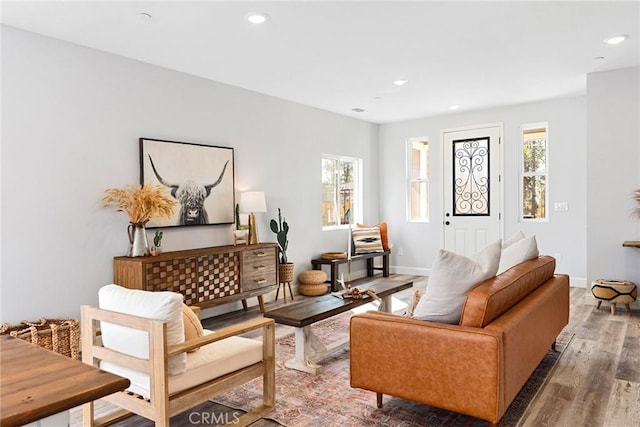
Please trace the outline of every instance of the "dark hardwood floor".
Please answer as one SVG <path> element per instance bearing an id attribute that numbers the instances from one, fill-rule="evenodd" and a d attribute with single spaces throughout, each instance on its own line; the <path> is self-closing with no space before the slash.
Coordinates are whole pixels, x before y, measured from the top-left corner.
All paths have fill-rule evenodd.
<path id="1" fill-rule="evenodd" d="M 617 315 L 612 315 L 606 302 L 597 310 L 589 289 L 572 287 L 570 324 L 565 328 L 574 333 L 574 337 L 545 383 L 521 419 L 519 426 L 536 427 L 540 426 L 559 427 L 567 426 L 640 427 L 640 310 L 634 308 L 630 313 L 619 305 Z M 246 311 L 242 310 L 203 320 L 204 328 L 215 330 L 247 320 L 262 316 L 257 307 L 251 307 Z M 394 312 L 404 312 L 403 302 L 409 301 L 414 290 L 426 287 L 426 278 L 416 282 L 413 289 L 406 290 L 394 295 Z M 294 331 L 292 327 L 276 325 L 276 338 Z M 74 409 L 71 415 L 71 426 L 80 426 L 80 410 Z M 284 305 L 281 294 L 280 300 L 265 303 L 267 311 Z M 259 420 L 253 427 L 278 426 L 273 421 Z M 152 424 L 125 422 L 121 426 L 147 426 Z M 109 410 L 104 406 L 99 406 L 98 412 Z M 193 425 L 187 421 L 175 425 Z M 295 295 L 296 301 L 307 297 Z M 251 338 L 261 338 L 250 334 Z M 293 303 L 288 299 L 287 305 Z"/>

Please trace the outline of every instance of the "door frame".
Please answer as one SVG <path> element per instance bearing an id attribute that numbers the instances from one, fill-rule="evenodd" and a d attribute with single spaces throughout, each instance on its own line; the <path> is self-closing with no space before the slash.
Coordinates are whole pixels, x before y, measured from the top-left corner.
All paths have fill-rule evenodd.
<path id="1" fill-rule="evenodd" d="M 493 122 L 487 123 L 442 129 L 440 131 L 440 145 L 441 153 L 440 157 L 441 185 L 440 189 L 441 193 L 440 224 L 440 248 L 444 248 L 445 238 L 444 210 L 445 206 L 445 185 L 450 184 L 445 182 L 444 176 L 445 166 L 445 156 L 444 135 L 445 133 L 497 127 L 499 130 L 499 141 L 498 145 L 499 159 L 498 165 L 499 171 L 499 180 L 498 184 L 499 200 L 499 230 L 500 238 L 504 238 L 504 146 L 504 122 Z"/>

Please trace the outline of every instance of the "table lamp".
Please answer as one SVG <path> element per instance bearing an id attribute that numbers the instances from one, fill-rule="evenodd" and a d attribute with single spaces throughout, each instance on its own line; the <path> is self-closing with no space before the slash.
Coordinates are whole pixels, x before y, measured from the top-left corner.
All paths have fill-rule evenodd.
<path id="1" fill-rule="evenodd" d="M 240 195 L 240 206 L 243 212 L 244 213 L 248 213 L 249 233 L 249 244 L 257 244 L 258 240 L 255 213 L 262 213 L 266 212 L 266 204 L 264 192 L 257 192 L 242 192 Z"/>

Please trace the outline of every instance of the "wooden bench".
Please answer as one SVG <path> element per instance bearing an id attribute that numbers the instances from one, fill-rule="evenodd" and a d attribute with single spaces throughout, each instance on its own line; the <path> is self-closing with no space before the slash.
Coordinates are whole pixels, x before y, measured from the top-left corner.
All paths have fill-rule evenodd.
<path id="1" fill-rule="evenodd" d="M 390 251 L 361 254 L 351 256 L 351 261 L 366 260 L 367 266 L 367 276 L 372 277 L 376 271 L 382 271 L 384 277 L 389 277 L 389 261 Z M 330 278 L 327 282 L 331 284 L 331 291 L 334 292 L 338 291 L 338 272 L 340 264 L 345 264 L 349 261 L 347 258 L 337 259 L 325 259 L 319 258 L 310 260 L 314 270 L 321 270 L 323 265 L 330 265 Z M 382 257 L 382 267 L 374 267 L 374 259 L 377 257 Z"/>

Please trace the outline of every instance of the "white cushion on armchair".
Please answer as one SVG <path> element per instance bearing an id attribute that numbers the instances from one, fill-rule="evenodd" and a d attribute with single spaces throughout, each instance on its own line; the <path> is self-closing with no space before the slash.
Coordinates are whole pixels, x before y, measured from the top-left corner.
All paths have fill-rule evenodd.
<path id="1" fill-rule="evenodd" d="M 184 328 L 182 310 L 183 298 L 181 294 L 170 292 L 151 292 L 126 288 L 113 284 L 102 287 L 99 291 L 99 307 L 103 309 L 167 322 L 167 345 L 176 345 L 184 342 Z M 101 322 L 102 340 L 104 347 L 147 360 L 149 356 L 148 336 L 146 332 L 132 328 Z M 170 357 L 168 363 L 168 371 L 170 375 L 185 373 L 187 357 L 185 353 Z"/>
<path id="2" fill-rule="evenodd" d="M 231 337 L 200 347 L 199 351 L 187 354 L 186 371 L 178 375 L 169 375 L 168 388 L 170 395 L 187 389 L 261 361 L 263 357 L 262 341 L 239 337 Z M 102 362 L 100 366 L 103 370 L 128 378 L 132 382 L 128 390 L 149 399 L 150 395 L 150 382 L 149 375 L 107 362 Z M 213 332 L 205 329 L 205 335 Z"/>

